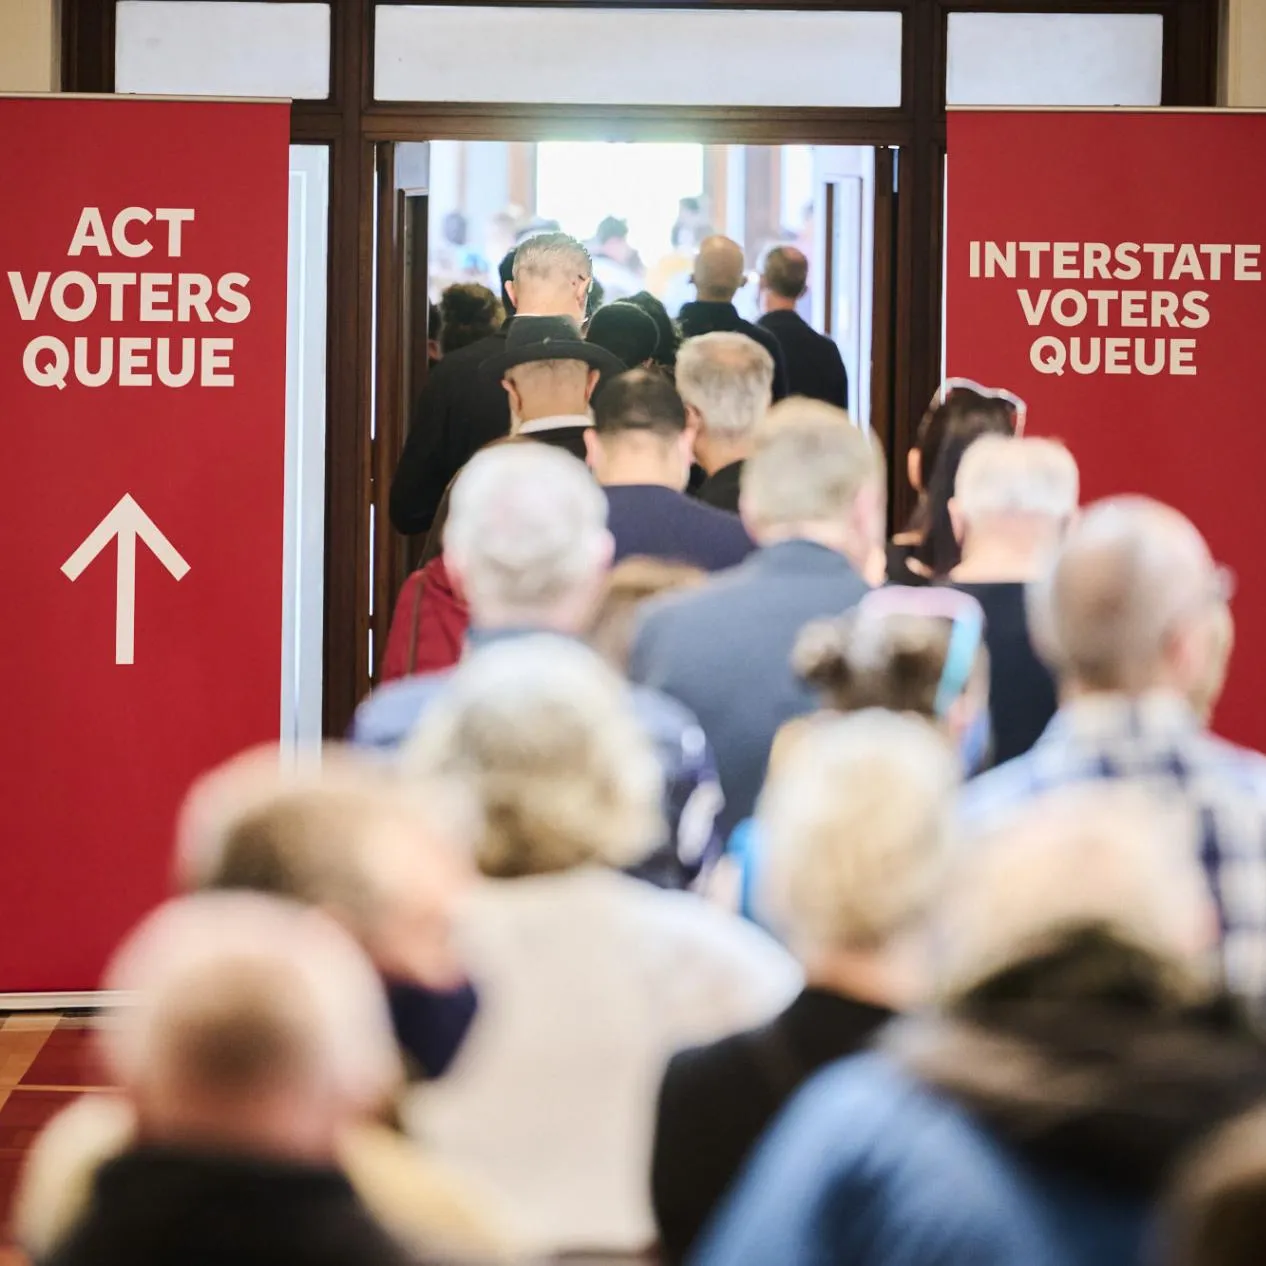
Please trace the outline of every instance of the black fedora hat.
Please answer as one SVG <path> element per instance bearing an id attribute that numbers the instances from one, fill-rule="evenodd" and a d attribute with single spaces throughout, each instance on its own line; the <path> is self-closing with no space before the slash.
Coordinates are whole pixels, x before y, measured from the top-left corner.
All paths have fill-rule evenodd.
<path id="1" fill-rule="evenodd" d="M 627 367 L 621 360 L 604 348 L 583 339 L 572 321 L 565 317 L 551 316 L 516 316 L 507 330 L 505 350 L 494 355 L 482 363 L 488 369 L 501 375 L 517 365 L 548 360 L 573 360 L 582 362 L 605 375 L 624 373 Z"/>

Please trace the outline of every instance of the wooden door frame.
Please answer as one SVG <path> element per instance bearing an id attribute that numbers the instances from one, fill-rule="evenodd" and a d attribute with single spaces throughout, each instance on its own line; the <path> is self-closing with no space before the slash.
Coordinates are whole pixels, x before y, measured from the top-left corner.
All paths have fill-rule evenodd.
<path id="1" fill-rule="evenodd" d="M 593 0 L 589 7 L 895 10 L 903 14 L 902 97 L 899 108 L 867 110 L 755 110 L 486 105 L 373 101 L 374 0 L 335 0 L 332 6 L 330 95 L 325 100 L 294 103 L 291 141 L 330 146 L 330 190 L 324 716 L 327 733 L 342 734 L 370 680 L 370 592 L 380 594 L 398 562 L 399 546 L 389 539 L 369 555 L 370 506 L 385 503 L 384 481 L 392 463 L 391 446 L 403 441 L 403 426 L 372 431 L 374 296 L 376 143 L 438 139 L 685 139 L 728 144 L 864 144 L 898 147 L 899 206 L 896 236 L 893 428 L 885 440 L 897 466 L 939 375 L 947 21 L 953 11 L 1162 13 L 1164 20 L 1162 105 L 1207 106 L 1215 104 L 1219 14 L 1213 0 Z M 62 0 L 63 91 L 113 92 L 116 0 Z M 912 495 L 904 479 L 893 477 L 893 512 L 900 518 L 910 507 Z M 573 0 L 502 0 L 503 7 L 560 6 Z M 771 59 L 771 74 L 794 73 L 794 66 Z M 380 539 L 392 536 L 384 521 Z M 376 622 L 384 616 L 376 598 Z"/>

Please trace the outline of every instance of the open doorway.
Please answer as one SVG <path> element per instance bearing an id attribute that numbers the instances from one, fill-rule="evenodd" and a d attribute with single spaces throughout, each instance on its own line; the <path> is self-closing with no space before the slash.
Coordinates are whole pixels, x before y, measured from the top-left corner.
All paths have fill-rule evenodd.
<path id="1" fill-rule="evenodd" d="M 759 272 L 764 255 L 774 244 L 794 243 L 810 260 L 809 288 L 797 307 L 804 319 L 838 343 L 852 387 L 850 409 L 859 425 L 871 425 L 874 328 L 876 148 L 869 146 L 757 146 L 643 142 L 553 141 L 535 143 L 436 141 L 426 144 L 425 189 L 416 192 L 427 201 L 426 290 L 431 303 L 453 282 L 478 281 L 498 292 L 497 263 L 524 235 L 556 227 L 589 244 L 602 302 L 612 302 L 649 289 L 675 317 L 694 294 L 690 279 L 695 248 L 708 233 L 723 233 L 744 247 L 748 279 L 733 300 L 743 319 L 760 318 Z"/>
<path id="2" fill-rule="evenodd" d="M 866 144 L 709 144 L 678 140 L 480 140 L 382 141 L 376 147 L 373 436 L 369 536 L 371 564 L 367 646 L 370 676 L 376 669 L 398 588 L 420 554 L 420 539 L 400 537 L 389 524 L 387 496 L 413 411 L 436 351 L 430 328 L 430 307 L 453 282 L 476 281 L 500 295 L 499 264 L 506 251 L 533 232 L 556 226 L 590 245 L 595 276 L 608 302 L 646 288 L 674 314 L 696 296 L 690 279 L 696 247 L 708 233 L 721 233 L 741 244 L 747 279 L 734 299 L 740 315 L 751 321 L 760 316 L 759 277 L 764 254 L 776 243 L 796 243 L 810 260 L 809 284 L 800 306 L 805 320 L 837 343 L 848 375 L 850 413 L 888 444 L 894 423 L 897 204 L 895 147 Z"/>

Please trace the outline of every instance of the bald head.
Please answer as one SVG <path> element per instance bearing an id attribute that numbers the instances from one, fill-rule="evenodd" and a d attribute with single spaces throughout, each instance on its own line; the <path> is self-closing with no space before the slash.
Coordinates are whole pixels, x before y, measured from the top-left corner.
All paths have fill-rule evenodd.
<path id="1" fill-rule="evenodd" d="M 1047 574 L 1032 587 L 1031 600 L 1035 638 L 1067 684 L 1086 689 L 1138 693 L 1165 686 L 1189 692 L 1190 678 L 1206 674 L 1218 596 L 1217 574 L 1206 544 L 1194 525 L 1176 510 L 1144 497 L 1123 497 L 1104 500 L 1090 507 L 1069 531 Z"/>
<path id="2" fill-rule="evenodd" d="M 730 302 L 744 281 L 744 258 L 742 248 L 731 239 L 717 235 L 706 238 L 700 246 L 694 267 L 693 278 L 699 300 L 715 302 Z"/>

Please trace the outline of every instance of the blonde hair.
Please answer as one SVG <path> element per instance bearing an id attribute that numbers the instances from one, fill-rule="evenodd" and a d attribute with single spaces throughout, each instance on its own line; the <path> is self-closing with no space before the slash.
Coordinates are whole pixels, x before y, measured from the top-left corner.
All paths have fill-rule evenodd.
<path id="1" fill-rule="evenodd" d="M 590 623 L 587 642 L 620 673 L 627 671 L 637 616 L 641 605 L 650 598 L 681 589 L 696 587 L 706 579 L 706 573 L 693 566 L 644 557 L 631 557 L 618 564 L 611 572 L 603 595 Z"/>
<path id="2" fill-rule="evenodd" d="M 367 1107 L 383 1101 L 399 1082 L 402 1072 L 382 984 L 364 952 L 338 925 L 315 910 L 256 893 L 210 892 L 176 899 L 158 908 L 128 936 L 107 969 L 105 986 L 131 998 L 100 1032 L 109 1074 L 121 1085 L 135 1087 L 155 1078 L 172 1078 L 245 1099 L 261 1087 L 310 1080 L 314 1086 L 328 1081 L 345 1101 Z"/>
<path id="3" fill-rule="evenodd" d="M 977 439 L 965 450 L 955 478 L 954 502 L 967 522 L 994 515 L 1027 515 L 1067 520 L 1077 508 L 1079 493 L 1079 470 L 1071 452 L 1056 440 L 987 434 Z"/>
<path id="4" fill-rule="evenodd" d="M 753 434 L 771 404 L 774 361 L 769 352 L 753 339 L 741 333 L 720 331 L 697 336 L 684 342 L 678 352 L 675 375 L 677 388 L 684 402 L 698 411 L 708 433 L 731 441 L 742 440 Z"/>
<path id="5" fill-rule="evenodd" d="M 808 948 L 877 949 L 921 919 L 938 887 L 950 844 L 949 818 L 959 781 L 959 765 L 947 741 L 925 722 L 876 709 L 806 727 L 788 760 L 771 773 L 757 811 L 768 850 L 766 900 L 773 916 L 787 927 L 792 940 Z"/>
<path id="6" fill-rule="evenodd" d="M 403 755 L 405 773 L 427 778 L 457 778 L 472 788 L 483 818 L 482 836 L 475 851 L 477 866 L 486 876 L 508 878 L 566 870 L 589 862 L 623 867 L 641 858 L 659 843 L 665 830 L 661 814 L 662 779 L 657 758 L 631 707 L 627 686 L 590 649 L 556 636 L 538 635 L 489 646 L 462 663 L 442 697 L 429 709 Z"/>
<path id="7" fill-rule="evenodd" d="M 854 425 L 845 411 L 818 401 L 795 396 L 772 407 L 755 431 L 753 452 L 743 465 L 741 487 L 744 515 L 763 528 L 837 519 L 849 513 L 859 493 L 868 485 L 882 480 L 883 460 L 877 442 Z"/>
<path id="8" fill-rule="evenodd" d="M 983 982 L 1013 966 L 1050 951 L 1077 930 L 1098 929 L 1164 963 L 1176 997 L 1204 988 L 1212 918 L 1211 899 L 1197 857 L 1193 823 L 1187 810 L 1124 784 L 1097 784 L 1051 792 L 1034 800 L 965 852 L 943 902 L 939 967 L 941 993 L 950 1000 L 968 995 Z"/>

